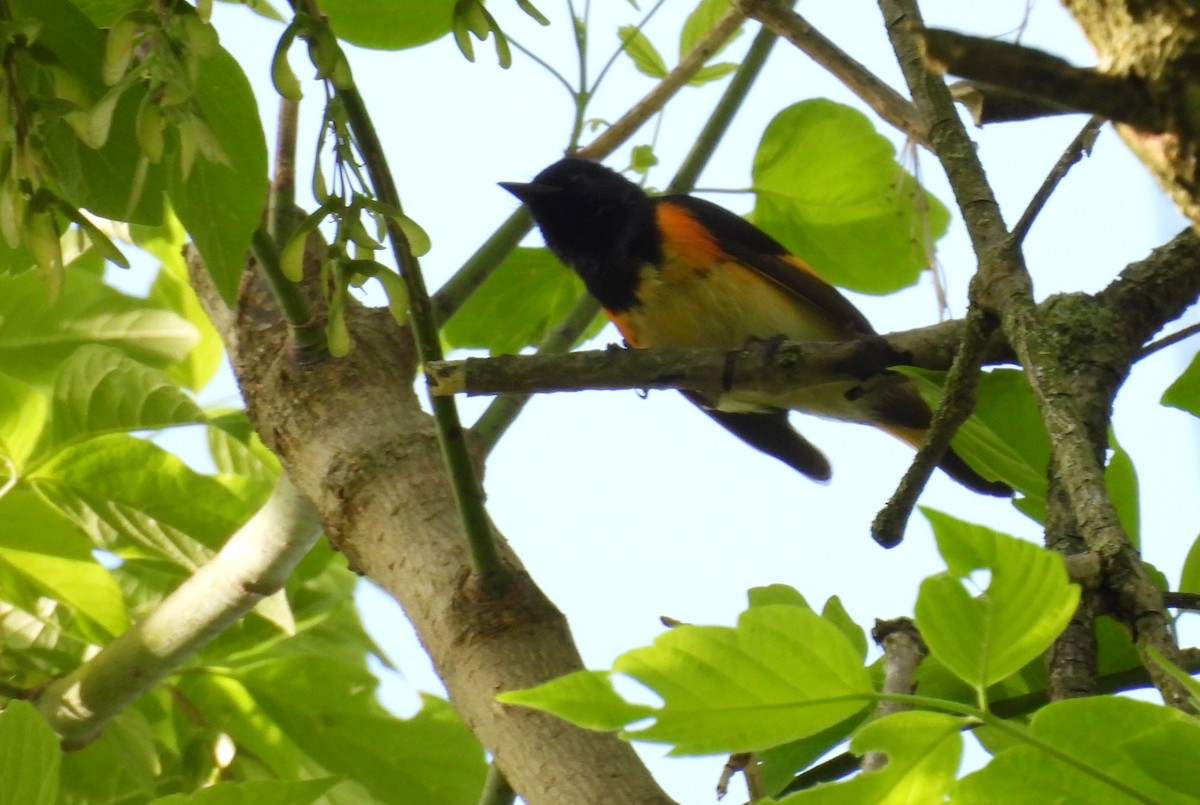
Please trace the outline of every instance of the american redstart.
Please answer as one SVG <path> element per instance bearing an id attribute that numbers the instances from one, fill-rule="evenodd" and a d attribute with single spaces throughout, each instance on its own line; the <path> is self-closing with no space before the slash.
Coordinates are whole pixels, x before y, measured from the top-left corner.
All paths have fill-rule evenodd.
<path id="1" fill-rule="evenodd" d="M 688 195 L 648 196 L 640 187 L 619 174 L 592 161 L 568 157 L 543 170 L 529 183 L 500 183 L 527 205 L 551 252 L 578 274 L 632 348 L 741 348 L 753 339 L 767 340 L 781 336 L 794 341 L 843 341 L 876 334 L 863 314 L 809 266 L 748 221 L 714 204 Z M 862 380 L 838 379 L 779 395 L 748 392 L 727 393 L 714 400 L 689 390 L 682 393 L 735 436 L 812 478 L 823 481 L 832 476 L 828 459 L 788 423 L 789 408 L 833 419 L 871 424 L 919 447 L 932 416 L 910 379 L 888 370 Z M 939 466 L 963 485 L 988 495 L 1011 495 L 1008 485 L 984 479 L 950 450 Z"/>

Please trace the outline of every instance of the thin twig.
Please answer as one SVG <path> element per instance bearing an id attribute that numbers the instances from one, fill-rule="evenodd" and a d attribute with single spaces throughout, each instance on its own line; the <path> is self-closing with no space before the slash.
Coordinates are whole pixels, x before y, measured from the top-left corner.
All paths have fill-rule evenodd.
<path id="1" fill-rule="evenodd" d="M 667 101 L 687 83 L 737 30 L 745 21 L 746 15 L 739 10 L 730 8 L 680 61 L 678 65 L 666 74 L 653 89 L 592 142 L 578 151 L 576 155 L 584 158 L 601 159 L 610 154 L 637 131 L 647 121 L 664 107 Z"/>
<path id="2" fill-rule="evenodd" d="M 1156 352 L 1182 341 L 1195 335 L 1200 332 L 1200 322 L 1186 327 L 1168 336 L 1166 336 L 1144 347 L 1138 354 L 1136 359 L 1141 360 Z"/>
<path id="3" fill-rule="evenodd" d="M 803 18 L 778 0 L 733 0 L 734 4 L 746 13 L 785 38 L 837 78 L 881 117 L 913 141 L 930 149 L 928 129 L 912 103 L 825 37 Z"/>
<path id="4" fill-rule="evenodd" d="M 1098 116 L 1091 117 L 1078 134 L 1067 147 L 1027 206 L 1021 217 L 1009 235 L 1014 246 L 1023 242 L 1032 224 L 1054 191 L 1072 167 L 1090 153 L 1098 135 L 1106 120 Z"/>
<path id="5" fill-rule="evenodd" d="M 888 549 L 899 544 L 918 497 L 949 447 L 954 434 L 970 416 L 974 408 L 975 393 L 988 340 L 995 326 L 973 305 L 968 311 L 962 342 L 947 375 L 942 400 L 934 413 L 924 441 L 893 495 L 872 522 L 872 536 L 878 544 Z"/>
<path id="6" fill-rule="evenodd" d="M 1170 608 L 1200 611 L 1200 593 L 1180 592 L 1163 592 L 1164 605 Z"/>
<path id="7" fill-rule="evenodd" d="M 268 231 L 277 247 L 281 248 L 289 236 L 295 220 L 295 184 L 299 102 L 280 97 L 278 113 L 275 160 L 268 202 L 268 212 L 267 223 Z"/>
<path id="8" fill-rule="evenodd" d="M 477 805 L 512 805 L 516 798 L 517 794 L 509 784 L 494 760 L 489 766 L 482 791 Z"/>
<path id="9" fill-rule="evenodd" d="M 1180 651 L 1162 616 L 1162 596 L 1129 541 L 1106 489 L 1100 453 L 1083 418 L 1076 378 L 1067 379 L 1059 334 L 1052 340 L 1032 296 L 1032 284 L 1019 249 L 1014 248 L 974 146 L 959 119 L 945 83 L 925 67 L 916 33 L 924 28 L 915 0 L 879 0 L 887 29 L 918 108 L 930 120 L 933 143 L 957 199 L 980 265 L 972 287 L 972 303 L 993 311 L 1025 370 L 1051 441 L 1053 468 L 1059 473 L 1071 510 L 1088 549 L 1103 557 L 1110 579 L 1121 579 L 1111 587 L 1117 593 L 1135 642 L 1166 703 L 1187 710 L 1191 708 L 1189 696 L 1179 683 L 1153 663 L 1148 650 L 1154 649 L 1174 662 Z M 1111 398 L 1092 405 L 1093 412 L 1109 406 Z"/>
<path id="10" fill-rule="evenodd" d="M 569 351 L 575 344 L 580 336 L 595 319 L 601 307 L 590 295 L 585 294 L 539 345 L 537 351 L 539 355 L 558 354 Z M 527 394 L 498 396 L 489 406 L 471 428 L 480 438 L 485 453 L 490 453 L 531 397 Z"/>
<path id="11" fill-rule="evenodd" d="M 907 618 L 900 618 L 888 621 L 877 621 L 871 636 L 883 650 L 884 679 L 881 691 L 886 694 L 912 694 L 916 688 L 916 670 L 928 654 L 928 649 L 913 621 Z M 911 709 L 911 705 L 896 700 L 882 699 L 877 706 L 872 718 L 878 719 L 897 712 Z M 869 751 L 862 756 L 861 765 L 862 771 L 878 771 L 887 764 L 887 754 L 879 751 Z"/>
<path id="12" fill-rule="evenodd" d="M 495 547 L 491 525 L 483 504 L 483 494 L 467 444 L 454 400 L 430 396 L 430 401 L 443 457 L 470 553 L 473 572 L 485 587 L 503 585 L 508 572 L 501 564 Z M 438 326 L 422 272 L 405 235 L 394 217 L 387 216 L 387 228 L 393 255 L 409 295 L 410 321 L 420 363 L 441 360 L 442 354 Z M 399 210 L 403 208 L 380 140 L 360 93 L 352 86 L 335 88 L 341 101 L 375 193 L 382 202 Z M 302 10 L 314 19 L 323 19 L 316 0 L 291 0 L 294 10 Z"/>
<path id="13" fill-rule="evenodd" d="M 286 277 L 280 267 L 278 250 L 272 238 L 260 227 L 252 236 L 251 251 L 287 322 L 291 341 L 297 362 L 302 365 L 312 362 L 325 354 L 325 336 L 323 328 L 313 315 L 299 285 Z"/>

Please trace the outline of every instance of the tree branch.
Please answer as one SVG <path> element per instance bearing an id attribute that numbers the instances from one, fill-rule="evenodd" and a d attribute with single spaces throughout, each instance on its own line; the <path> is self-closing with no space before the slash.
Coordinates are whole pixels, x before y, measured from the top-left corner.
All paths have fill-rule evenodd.
<path id="1" fill-rule="evenodd" d="M 1061 58 L 1039 50 L 994 39 L 970 36 L 939 29 L 922 29 L 917 34 L 927 66 L 939 74 L 951 74 L 969 80 L 976 91 L 986 97 L 994 88 L 998 88 L 1004 101 L 1011 104 L 1014 98 L 1026 99 L 1029 109 L 1041 108 L 1045 114 L 1088 113 L 1106 119 L 1130 124 L 1145 131 L 1162 131 L 1164 123 L 1162 112 L 1152 101 L 1143 82 L 1128 77 L 1105 74 L 1092 69 L 1077 68 Z"/>
<path id="2" fill-rule="evenodd" d="M 100 733 L 105 724 L 252 609 L 259 602 L 281 590 L 293 570 L 322 533 L 313 507 L 302 497 L 284 473 L 280 474 L 273 492 L 261 509 L 227 541 L 219 552 L 158 605 L 156 609 L 67 676 L 50 683 L 37 697 L 36 705 L 63 740 L 64 748 L 79 748 Z"/>
<path id="3" fill-rule="evenodd" d="M 754 343 L 740 350 L 706 349 L 627 350 L 612 346 L 605 350 L 552 355 L 514 355 L 429 363 L 425 370 L 434 395 L 526 394 L 597 389 L 684 389 L 715 392 L 738 390 L 776 391 L 835 378 L 863 378 L 899 364 L 946 370 L 954 356 L 963 322 L 949 321 L 932 326 L 869 339 L 844 342 L 785 342 L 768 350 Z M 996 364 L 1009 361 L 1007 347 L 1000 341 L 988 342 L 987 360 Z"/>
<path id="4" fill-rule="evenodd" d="M 1112 342 L 1108 330 L 1116 323 L 1087 310 L 1086 322 L 1068 312 L 1072 305 L 1056 299 L 1039 309 L 1033 304 L 1030 280 L 1018 248 L 1011 240 L 972 143 L 957 116 L 946 84 L 925 68 L 914 33 L 924 27 L 913 0 L 880 0 L 889 33 L 918 108 L 932 121 L 931 137 L 958 201 L 980 265 L 972 284 L 972 303 L 996 312 L 1003 330 L 1026 371 L 1052 446 L 1052 473 L 1061 478 L 1066 500 L 1085 545 L 1105 561 L 1109 582 L 1118 595 L 1147 668 L 1169 705 L 1188 708 L 1187 691 L 1155 665 L 1145 651 L 1152 647 L 1174 662 L 1179 651 L 1166 625 L 1160 594 L 1127 538 L 1105 487 L 1102 463 L 1109 405 L 1128 362 L 1114 377 L 1108 364 L 1097 370 L 1094 350 Z M 1085 326 L 1095 338 L 1085 343 L 1073 342 L 1068 333 L 1079 333 Z"/>
<path id="5" fill-rule="evenodd" d="M 472 579 L 470 560 L 431 417 L 422 411 L 411 381 L 417 360 L 410 330 L 396 327 L 387 311 L 348 305 L 345 313 L 356 338 L 355 349 L 342 359 L 300 368 L 286 358 L 287 336 L 272 298 L 254 278 L 243 284 L 236 317 L 221 314 L 223 307 L 193 252 L 188 260 L 191 278 L 213 320 L 225 322 L 222 333 L 252 421 L 263 442 L 279 456 L 292 480 L 317 508 L 331 541 L 346 557 L 351 568 L 371 578 L 401 603 L 463 720 L 492 754 L 506 778 L 529 805 L 622 805 L 664 805 L 669 802 L 627 743 L 612 735 L 583 730 L 525 708 L 498 706 L 493 698 L 500 691 L 531 687 L 583 667 L 564 617 L 533 583 L 500 533 L 494 534 L 499 559 L 510 572 L 510 583 L 497 595 L 482 595 Z"/>
<path id="6" fill-rule="evenodd" d="M 884 677 L 881 692 L 885 694 L 912 694 L 916 688 L 916 670 L 928 654 L 928 649 L 913 621 L 907 618 L 899 618 L 888 621 L 877 621 L 871 633 L 874 640 L 883 650 Z M 872 750 L 863 756 L 861 764 L 862 771 L 878 771 L 887 764 L 887 753 Z M 881 700 L 877 706 L 873 718 L 878 719 L 897 712 L 911 709 L 911 705 L 893 700 Z"/>
<path id="7" fill-rule="evenodd" d="M 732 0 L 736 6 L 790 42 L 837 78 L 882 118 L 912 141 L 929 148 L 928 130 L 912 103 L 825 37 L 803 18 L 778 0 Z"/>

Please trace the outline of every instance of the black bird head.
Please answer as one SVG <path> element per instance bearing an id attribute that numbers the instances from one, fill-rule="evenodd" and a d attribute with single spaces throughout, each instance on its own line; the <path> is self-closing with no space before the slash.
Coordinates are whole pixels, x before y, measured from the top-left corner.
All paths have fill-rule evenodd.
<path id="1" fill-rule="evenodd" d="M 661 254 L 654 214 L 654 203 L 637 185 L 598 163 L 578 158 L 565 158 L 543 170 L 529 183 L 501 182 L 501 186 L 525 203 L 543 234 L 547 246 L 560 260 L 578 273 L 594 296 L 609 310 L 621 311 L 634 304 L 633 290 L 638 269 L 645 264 L 659 262 Z"/>

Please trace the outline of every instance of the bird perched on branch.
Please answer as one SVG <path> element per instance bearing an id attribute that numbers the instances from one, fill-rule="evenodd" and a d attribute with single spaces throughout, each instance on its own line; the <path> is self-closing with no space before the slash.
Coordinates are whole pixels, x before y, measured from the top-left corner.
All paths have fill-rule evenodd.
<path id="1" fill-rule="evenodd" d="M 744 219 L 710 202 L 684 195 L 651 196 L 619 174 L 592 161 L 568 157 L 548 167 L 528 183 L 500 183 L 527 205 L 551 252 L 578 274 L 632 348 L 741 348 L 753 339 L 784 338 L 795 341 L 845 341 L 876 333 L 856 307 L 783 246 Z M 823 453 L 789 425 L 788 409 L 834 419 L 874 425 L 916 447 L 920 445 L 932 416 L 911 380 L 887 370 L 860 380 L 841 378 L 779 394 L 734 391 L 713 399 L 689 390 L 682 393 L 735 436 L 817 481 L 829 480 L 832 468 Z M 1009 486 L 983 478 L 951 450 L 942 459 L 940 467 L 963 485 L 985 494 L 1010 495 Z"/>

